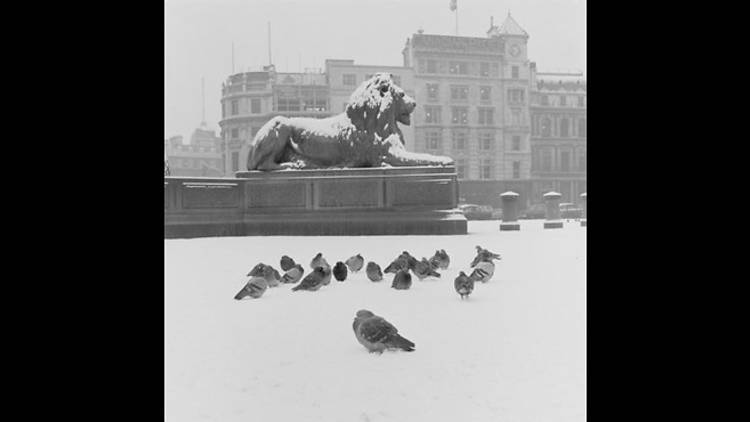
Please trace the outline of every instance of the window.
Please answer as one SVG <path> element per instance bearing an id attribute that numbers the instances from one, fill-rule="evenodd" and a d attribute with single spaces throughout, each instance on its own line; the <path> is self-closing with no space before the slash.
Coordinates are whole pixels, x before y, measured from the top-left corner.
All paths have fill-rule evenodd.
<path id="1" fill-rule="evenodd" d="M 260 127 L 251 127 L 251 136 L 254 137 L 260 129 Z"/>
<path id="2" fill-rule="evenodd" d="M 521 145 L 520 147 L 521 141 L 521 137 L 518 135 L 513 135 L 512 138 L 512 150 L 515 151 L 520 151 L 521 149 Z"/>
<path id="3" fill-rule="evenodd" d="M 519 77 L 519 67 L 517 66 L 512 66 L 511 71 L 512 69 L 512 76 L 510 76 L 514 79 L 518 79 Z"/>
<path id="4" fill-rule="evenodd" d="M 480 76 L 483 77 L 488 77 L 490 76 L 489 63 L 485 62 L 481 62 L 480 65 Z"/>
<path id="5" fill-rule="evenodd" d="M 239 152 L 232 152 L 232 171 L 236 172 L 239 168 Z"/>
<path id="6" fill-rule="evenodd" d="M 551 171 L 552 169 L 552 151 L 549 149 L 544 149 L 543 151 L 542 149 L 541 160 L 541 170 L 546 171 Z"/>
<path id="7" fill-rule="evenodd" d="M 438 124 L 441 122 L 441 108 L 434 106 L 424 106 L 425 112 L 425 123 L 429 123 Z"/>
<path id="8" fill-rule="evenodd" d="M 509 88 L 508 93 L 509 102 L 515 104 L 523 104 L 524 102 L 524 90 L 522 89 L 510 89 Z"/>
<path id="9" fill-rule="evenodd" d="M 519 126 L 522 124 L 521 119 L 521 110 L 519 109 L 512 109 L 511 112 L 511 125 L 515 126 Z"/>
<path id="10" fill-rule="evenodd" d="M 222 110 L 221 114 L 222 112 L 222 117 L 225 117 L 226 115 L 225 108 L 225 104 L 226 103 L 222 102 Z"/>
<path id="11" fill-rule="evenodd" d="M 456 166 L 457 175 L 458 179 L 465 179 L 467 171 L 466 160 L 462 159 L 458 159 L 460 160 L 455 160 Z"/>
<path id="12" fill-rule="evenodd" d="M 520 172 L 521 162 L 519 161 L 514 161 L 512 165 L 513 167 L 513 179 L 520 179 Z"/>
<path id="13" fill-rule="evenodd" d="M 480 100 L 483 101 L 491 102 L 491 87 L 489 86 L 481 86 L 480 89 Z"/>
<path id="14" fill-rule="evenodd" d="M 466 62 L 450 62 L 449 69 L 449 73 L 454 74 L 459 74 L 464 75 L 468 74 L 468 63 Z"/>
<path id="15" fill-rule="evenodd" d="M 483 133 L 479 134 L 479 149 L 481 150 L 488 151 L 492 149 L 492 145 L 494 142 L 494 135 L 491 133 Z"/>
<path id="16" fill-rule="evenodd" d="M 392 75 L 392 79 L 395 84 L 399 86 L 401 85 L 401 79 L 399 75 L 393 74 Z"/>
<path id="17" fill-rule="evenodd" d="M 579 162 L 579 171 L 585 172 L 586 170 L 586 153 L 584 152 L 580 155 Z"/>
<path id="18" fill-rule="evenodd" d="M 541 120 L 541 131 L 542 137 L 551 137 L 551 121 L 548 117 L 543 117 Z"/>
<path id="19" fill-rule="evenodd" d="M 478 110 L 478 124 L 483 125 L 493 125 L 493 119 L 494 109 L 490 108 L 484 108 L 480 107 Z"/>
<path id="20" fill-rule="evenodd" d="M 231 115 L 235 115 L 239 114 L 238 105 L 239 107 L 239 105 L 237 100 L 232 100 L 231 105 Z"/>
<path id="21" fill-rule="evenodd" d="M 300 111 L 301 104 L 299 99 L 279 98 L 277 104 L 277 111 Z"/>
<path id="22" fill-rule="evenodd" d="M 541 105 L 546 106 L 550 105 L 549 104 L 549 100 L 547 95 L 541 95 Z"/>
<path id="23" fill-rule="evenodd" d="M 570 171 L 570 152 L 568 151 L 562 151 L 560 155 L 561 163 L 561 171 L 566 172 Z"/>
<path id="24" fill-rule="evenodd" d="M 468 100 L 468 86 L 462 85 L 451 85 L 451 100 Z"/>
<path id="25" fill-rule="evenodd" d="M 480 163 L 480 179 L 491 179 L 491 171 L 492 167 L 491 164 L 491 160 L 486 159 L 482 159 Z"/>
<path id="26" fill-rule="evenodd" d="M 356 84 L 356 75 L 354 74 L 343 74 L 343 85 L 348 86 L 355 86 Z"/>
<path id="27" fill-rule="evenodd" d="M 586 119 L 582 119 L 578 121 L 578 137 L 581 138 L 585 138 L 586 136 Z"/>
<path id="28" fill-rule="evenodd" d="M 428 98 L 429 101 L 438 101 L 439 99 L 439 85 L 437 84 L 427 84 L 427 88 Z"/>
<path id="29" fill-rule="evenodd" d="M 438 150 L 442 148 L 441 141 L 441 136 L 440 132 L 436 131 L 428 131 L 425 133 L 426 143 L 426 149 L 431 150 Z"/>
<path id="30" fill-rule="evenodd" d="M 568 137 L 569 135 L 569 120 L 566 118 L 562 118 L 560 122 L 560 136 L 563 137 Z"/>
<path id="31" fill-rule="evenodd" d="M 560 96 L 560 105 L 561 107 L 565 107 L 567 105 L 566 102 L 566 96 Z"/>
<path id="32" fill-rule="evenodd" d="M 466 145 L 467 133 L 463 131 L 454 131 L 452 134 L 452 146 L 454 150 L 466 150 Z"/>
<path id="33" fill-rule="evenodd" d="M 582 96 L 578 96 L 577 99 L 577 106 L 580 107 L 584 107 L 584 97 Z"/>
<path id="34" fill-rule="evenodd" d="M 452 124 L 468 124 L 468 107 L 452 107 Z"/>
<path id="35" fill-rule="evenodd" d="M 238 139 L 239 137 L 239 130 L 236 128 L 235 128 L 231 130 L 231 139 Z"/>
<path id="36" fill-rule="evenodd" d="M 262 113 L 261 112 L 261 100 L 259 99 L 251 99 L 251 113 L 256 114 Z"/>
<path id="37" fill-rule="evenodd" d="M 427 60 L 427 73 L 438 73 L 437 68 L 437 62 L 434 60 Z"/>

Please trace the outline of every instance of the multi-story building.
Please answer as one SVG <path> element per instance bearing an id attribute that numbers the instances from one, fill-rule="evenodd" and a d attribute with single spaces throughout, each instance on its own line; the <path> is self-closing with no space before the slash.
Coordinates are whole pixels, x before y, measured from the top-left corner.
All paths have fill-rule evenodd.
<path id="1" fill-rule="evenodd" d="M 455 158 L 460 185 L 462 200 L 467 202 L 500 206 L 499 194 L 507 190 L 514 190 L 520 194 L 522 203 L 530 203 L 531 151 L 529 141 L 530 130 L 529 101 L 531 65 L 527 57 L 528 35 L 509 14 L 501 26 L 496 26 L 491 22 L 486 38 L 447 36 L 418 33 L 409 38 L 402 52 L 405 67 L 414 67 L 415 97 L 420 107 L 413 117 L 416 141 L 413 149 L 417 151 L 448 156 Z"/>
<path id="2" fill-rule="evenodd" d="M 221 138 L 217 137 L 214 131 L 210 130 L 204 126 L 194 131 L 189 144 L 183 144 L 183 139 L 181 135 L 171 137 L 165 141 L 165 158 L 169 161 L 170 176 L 223 177 L 223 159 L 220 148 L 222 142 Z"/>
<path id="3" fill-rule="evenodd" d="M 580 202 L 580 194 L 586 192 L 586 120 L 587 112 L 586 81 L 581 72 L 562 72 L 550 73 L 534 72 L 532 77 L 534 89 L 531 100 L 532 136 L 531 140 L 532 154 L 532 194 L 534 198 L 539 198 L 548 191 L 556 191 L 561 193 L 563 202 Z"/>

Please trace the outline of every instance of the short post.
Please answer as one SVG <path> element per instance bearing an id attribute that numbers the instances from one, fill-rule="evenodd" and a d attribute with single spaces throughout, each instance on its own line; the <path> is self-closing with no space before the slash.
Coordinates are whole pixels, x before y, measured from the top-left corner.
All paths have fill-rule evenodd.
<path id="1" fill-rule="evenodd" d="M 543 195 L 546 206 L 546 220 L 544 223 L 544 229 L 561 228 L 563 227 L 563 223 L 560 217 L 560 210 L 559 205 L 562 194 L 555 192 L 549 192 Z"/>
<path id="2" fill-rule="evenodd" d="M 518 193 L 512 191 L 508 191 L 501 194 L 500 195 L 502 203 L 502 221 L 500 225 L 500 231 L 507 231 L 520 230 L 520 225 L 518 221 L 518 213 L 517 206 L 519 195 Z"/>
<path id="3" fill-rule="evenodd" d="M 583 210 L 582 215 L 580 222 L 581 227 L 586 227 L 587 225 L 587 214 L 586 210 L 587 206 L 587 193 L 583 192 L 580 196 L 582 200 L 582 206 Z"/>

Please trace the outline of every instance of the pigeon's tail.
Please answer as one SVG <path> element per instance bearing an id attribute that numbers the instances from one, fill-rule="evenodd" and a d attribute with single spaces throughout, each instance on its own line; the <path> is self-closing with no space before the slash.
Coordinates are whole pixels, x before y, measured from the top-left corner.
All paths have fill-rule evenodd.
<path id="1" fill-rule="evenodd" d="M 235 295 L 234 299 L 239 300 L 243 299 L 248 293 L 244 287 Z"/>
<path id="2" fill-rule="evenodd" d="M 431 269 L 428 273 L 429 276 L 431 276 L 439 278 L 441 277 L 441 274 L 440 274 L 435 271 Z"/>
<path id="3" fill-rule="evenodd" d="M 300 282 L 300 284 L 292 288 L 291 291 L 297 291 L 301 289 L 302 288 L 302 284 Z"/>
<path id="4" fill-rule="evenodd" d="M 415 344 L 409 340 L 397 334 L 391 339 L 390 344 L 394 347 L 396 347 L 405 351 L 414 351 Z"/>

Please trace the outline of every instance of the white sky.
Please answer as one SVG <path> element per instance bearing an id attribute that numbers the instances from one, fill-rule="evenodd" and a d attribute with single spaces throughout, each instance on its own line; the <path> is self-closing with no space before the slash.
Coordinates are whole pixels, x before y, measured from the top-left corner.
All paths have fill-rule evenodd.
<path id="1" fill-rule="evenodd" d="M 323 68 L 325 58 L 354 59 L 356 64 L 403 66 L 401 51 L 407 39 L 421 27 L 428 34 L 455 35 L 455 13 L 449 10 L 449 0 L 165 0 L 165 137 L 182 134 L 186 141 L 202 120 L 201 77 L 205 77 L 206 119 L 209 127 L 217 130 L 221 112 L 220 97 L 221 84 L 232 71 L 231 46 L 234 41 L 235 72 L 257 70 L 268 63 L 268 22 L 271 22 L 272 59 L 278 71 L 296 72 L 308 68 Z M 485 37 L 491 15 L 499 25 L 510 11 L 513 17 L 529 34 L 529 57 L 540 71 L 562 69 L 586 71 L 586 0 L 458 0 L 458 29 L 461 36 Z"/>

